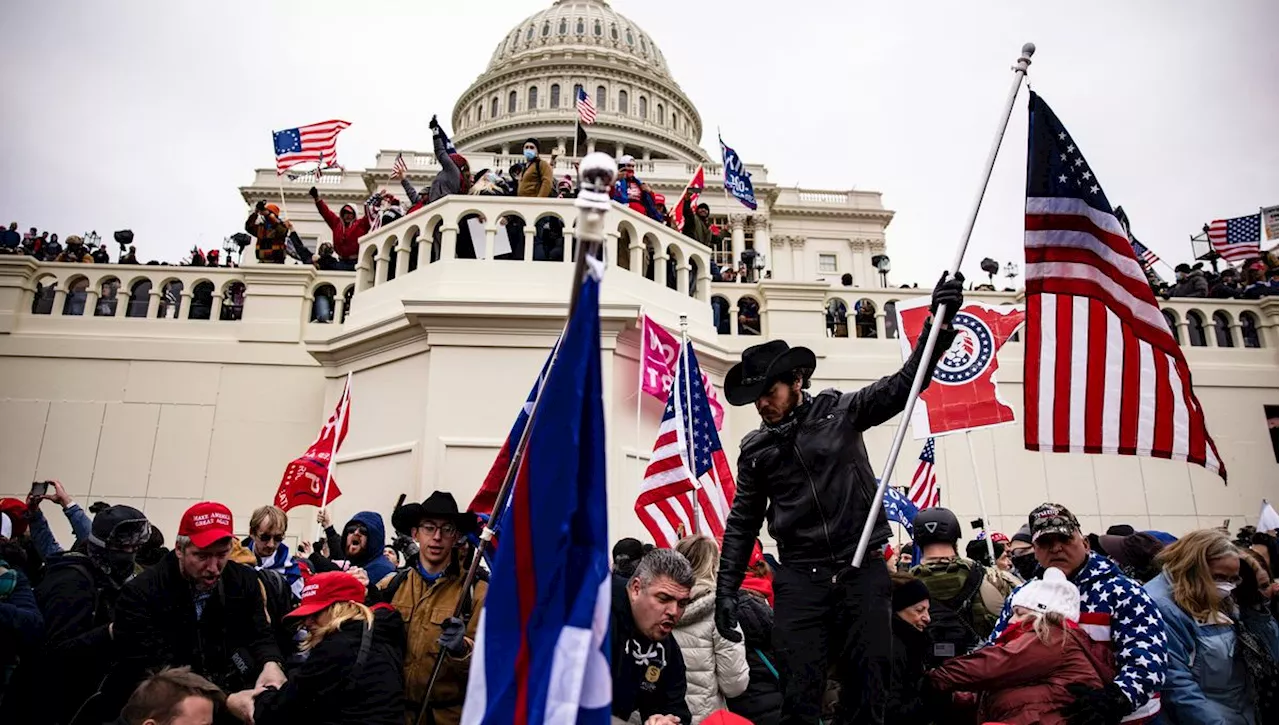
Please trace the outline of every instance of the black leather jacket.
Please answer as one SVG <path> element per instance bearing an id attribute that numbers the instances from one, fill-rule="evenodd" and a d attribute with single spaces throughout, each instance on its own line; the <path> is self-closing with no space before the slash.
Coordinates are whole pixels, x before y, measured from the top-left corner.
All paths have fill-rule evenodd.
<path id="1" fill-rule="evenodd" d="M 738 590 L 762 521 L 767 518 L 769 533 L 777 543 L 780 561 L 789 565 L 848 566 L 852 560 L 877 485 L 861 432 L 889 420 L 904 409 L 927 335 L 927 326 L 911 358 L 895 373 L 850 394 L 829 389 L 803 401 L 779 426 L 764 425 L 745 436 L 740 446 L 736 494 L 725 526 L 718 583 L 718 596 L 731 595 Z M 890 530 L 882 509 L 870 544 L 877 549 L 890 539 Z M 942 330 L 930 363 L 931 370 L 950 346 L 956 332 Z"/>

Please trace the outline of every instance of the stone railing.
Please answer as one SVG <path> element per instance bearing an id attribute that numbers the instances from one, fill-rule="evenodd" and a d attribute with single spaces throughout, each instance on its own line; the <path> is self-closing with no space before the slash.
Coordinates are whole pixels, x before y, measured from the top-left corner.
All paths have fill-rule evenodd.
<path id="1" fill-rule="evenodd" d="M 699 165 L 703 167 L 709 187 L 714 187 L 719 183 L 723 168 L 722 164 L 715 162 L 700 164 L 671 159 L 650 159 L 636 158 L 636 174 L 648 183 L 677 184 L 682 188 L 689 182 Z M 412 176 L 421 173 L 432 176 L 439 171 L 440 166 L 432 151 L 396 150 L 384 150 L 379 153 L 375 166 L 365 171 L 389 174 L 397 154 L 402 154 Z M 505 171 L 514 163 L 524 163 L 524 158 L 517 148 L 513 154 L 500 154 L 473 152 L 462 152 L 473 171 L 487 168 Z M 582 157 L 558 156 L 553 167 L 556 176 L 569 175 L 576 178 L 578 161 Z M 755 186 L 767 184 L 767 169 L 762 164 L 747 164 L 746 168 L 752 175 Z M 616 149 L 606 148 L 609 144 L 602 143 L 597 150 L 613 153 Z"/>
<path id="2" fill-rule="evenodd" d="M 498 264 L 523 262 L 574 263 L 577 246 L 574 236 L 578 213 L 572 199 L 456 195 L 445 197 L 362 238 L 357 272 L 356 293 L 391 283 L 428 265 L 464 260 Z M 614 204 L 605 219 L 606 238 L 604 253 L 606 264 L 646 277 L 681 294 L 709 301 L 711 249 L 629 208 Z"/>

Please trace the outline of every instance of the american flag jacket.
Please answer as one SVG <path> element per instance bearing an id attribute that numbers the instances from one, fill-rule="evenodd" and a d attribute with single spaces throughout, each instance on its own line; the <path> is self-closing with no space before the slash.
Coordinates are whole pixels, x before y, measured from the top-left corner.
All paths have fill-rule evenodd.
<path id="1" fill-rule="evenodd" d="M 1127 723 L 1149 721 L 1160 711 L 1159 693 L 1165 681 L 1166 665 L 1166 635 L 1162 618 L 1156 606 L 1139 583 L 1124 575 L 1118 567 L 1108 559 L 1090 551 L 1085 566 L 1070 580 L 1079 588 L 1081 595 L 1081 614 L 1079 625 L 1096 642 L 1108 643 L 1114 656 L 1117 673 L 1115 682 L 1134 705 L 1133 711 L 1122 720 Z M 986 644 L 990 646 L 1006 628 L 1012 615 L 1011 596 L 1005 602 L 995 628 Z"/>

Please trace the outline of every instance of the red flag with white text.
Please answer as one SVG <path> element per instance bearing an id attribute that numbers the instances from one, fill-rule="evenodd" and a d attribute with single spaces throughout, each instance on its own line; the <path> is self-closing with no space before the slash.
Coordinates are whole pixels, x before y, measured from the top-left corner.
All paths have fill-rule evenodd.
<path id="1" fill-rule="evenodd" d="M 659 324 L 646 315 L 641 316 L 641 386 L 644 392 L 666 403 L 672 382 L 675 377 L 680 348 L 679 340 Z M 711 380 L 705 373 L 701 373 L 702 384 L 717 430 L 722 430 L 725 413 L 717 392 Z"/>
<path id="2" fill-rule="evenodd" d="M 676 202 L 674 206 L 669 208 L 677 230 L 683 230 L 684 223 L 683 210 L 683 202 L 687 196 L 690 201 L 690 207 L 696 209 L 701 192 L 705 187 L 705 176 L 703 167 L 700 165 L 681 196 Z"/>
<path id="3" fill-rule="evenodd" d="M 342 494 L 332 476 L 330 469 L 333 457 L 345 439 L 349 428 L 350 392 L 351 379 L 349 374 L 335 409 L 315 440 L 303 456 L 292 461 L 287 465 L 273 503 L 285 511 L 300 505 L 324 506 Z M 329 483 L 328 496 L 324 495 L 326 477 Z"/>
<path id="4" fill-rule="evenodd" d="M 929 386 L 920 396 L 921 405 L 913 409 L 913 436 L 922 439 L 942 434 L 1009 423 L 1014 420 L 1014 410 L 1000 397 L 995 377 L 998 366 L 996 356 L 999 349 L 1025 322 L 1025 307 L 1021 305 L 994 306 L 972 300 L 963 306 L 952 323 L 957 333 L 950 349 L 941 358 Z M 900 301 L 896 305 L 900 343 L 905 361 L 920 338 L 929 313 L 930 297 L 922 296 L 913 300 Z"/>

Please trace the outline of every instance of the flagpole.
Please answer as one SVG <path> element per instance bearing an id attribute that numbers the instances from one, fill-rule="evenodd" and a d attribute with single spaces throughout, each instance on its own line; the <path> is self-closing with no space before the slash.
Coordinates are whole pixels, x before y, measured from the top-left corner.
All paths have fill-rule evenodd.
<path id="1" fill-rule="evenodd" d="M 561 341 L 576 308 L 583 280 L 588 268 L 587 258 L 593 258 L 605 240 L 603 226 L 604 218 L 611 208 L 610 193 L 617 170 L 616 162 L 605 153 L 593 153 L 579 163 L 580 191 L 575 203 L 579 211 L 576 238 L 579 244 L 568 311 L 562 331 L 553 348 L 546 372 L 548 378 L 557 363 Z M 540 386 L 530 406 L 525 427 L 511 453 L 511 458 L 502 483 L 496 495 L 490 518 L 481 529 L 478 546 L 461 584 L 461 591 L 469 591 L 478 574 L 478 567 L 496 532 L 495 526 L 512 492 L 517 472 L 521 467 L 545 386 Z M 415 724 L 422 725 L 430 707 L 431 695 L 445 659 L 442 652 L 434 664 Z M 467 597 L 459 597 L 453 613 L 454 618 L 462 616 Z"/>
<path id="2" fill-rule="evenodd" d="M 931 375 L 933 371 L 929 365 L 942 325 L 932 324 L 922 352 L 921 362 L 918 366 L 894 439 L 864 525 L 852 563 L 853 567 L 861 567 L 864 560 L 883 500 L 888 479 L 893 470 L 926 375 Z M 997 132 L 987 158 L 981 183 L 954 259 L 948 271 L 950 276 L 954 276 L 962 263 L 994 166 L 1018 93 L 1035 49 L 1034 44 L 1026 43 L 1012 69 L 1015 74 Z M 946 318 L 946 305 L 940 305 L 934 320 Z"/>
<path id="3" fill-rule="evenodd" d="M 701 516 L 699 500 L 700 484 L 696 475 L 695 446 L 692 424 L 691 369 L 691 362 L 687 356 L 689 340 L 688 335 L 688 316 L 683 314 L 680 316 L 681 338 L 681 352 L 677 359 L 678 367 L 680 358 L 684 358 L 684 370 L 682 376 L 682 381 L 677 381 L 683 385 L 685 405 L 682 412 L 687 444 L 685 459 L 693 486 L 693 534 L 699 534 L 701 529 L 699 521 Z"/>
<path id="4" fill-rule="evenodd" d="M 637 362 L 638 368 L 638 382 L 636 395 L 635 432 L 633 445 L 638 461 L 640 449 L 640 436 L 642 397 L 644 393 L 644 383 L 645 365 L 644 361 L 647 330 L 647 322 L 643 304 L 640 308 L 640 331 Z"/>
<path id="5" fill-rule="evenodd" d="M 345 381 L 342 396 L 339 403 L 338 418 L 333 436 L 333 444 L 330 457 L 326 469 L 326 478 L 320 504 L 321 513 L 327 512 L 328 497 L 332 480 L 333 469 L 336 465 L 336 455 L 340 437 L 346 421 L 346 412 L 349 405 L 350 387 L 353 374 L 349 371 Z M 317 532 L 313 541 L 319 541 L 323 532 L 323 527 L 318 518 L 317 523 Z M 329 553 L 336 556 L 335 552 Z"/>
<path id="6" fill-rule="evenodd" d="M 982 483 L 980 479 L 976 450 L 972 440 L 972 430 L 965 430 L 964 435 L 974 473 L 974 479 L 981 515 L 985 530 L 989 529 L 991 525 L 988 515 Z M 993 543 L 989 534 L 985 538 L 988 551 L 993 565 L 995 564 L 996 557 Z"/>

